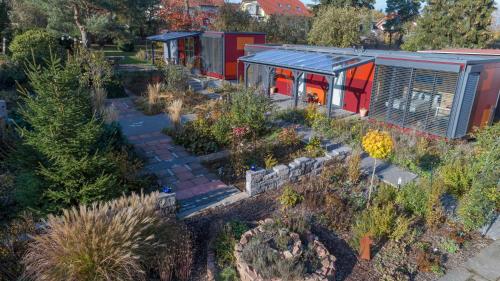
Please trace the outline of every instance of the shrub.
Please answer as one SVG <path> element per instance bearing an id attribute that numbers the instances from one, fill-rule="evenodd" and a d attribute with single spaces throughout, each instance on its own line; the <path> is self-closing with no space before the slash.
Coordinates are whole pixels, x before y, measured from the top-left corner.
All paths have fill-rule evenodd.
<path id="1" fill-rule="evenodd" d="M 358 241 L 367 234 L 371 235 L 373 238 L 378 240 L 391 234 L 394 224 L 396 220 L 396 212 L 394 204 L 388 204 L 384 206 L 374 206 L 367 209 L 359 216 L 354 226 L 354 239 Z"/>
<path id="2" fill-rule="evenodd" d="M 423 218 L 427 215 L 428 209 L 429 191 L 427 186 L 421 182 L 419 183 L 413 182 L 406 185 L 400 189 L 396 197 L 396 201 L 403 209 L 411 214 L 419 216 Z"/>
<path id="3" fill-rule="evenodd" d="M 188 85 L 189 75 L 186 69 L 182 65 L 178 65 L 161 63 L 159 66 L 160 72 L 161 70 L 164 85 L 164 89 L 168 91 L 179 92 L 184 91 L 188 89 Z"/>
<path id="4" fill-rule="evenodd" d="M 273 118 L 276 120 L 280 120 L 296 124 L 302 124 L 302 125 L 306 124 L 306 119 L 307 121 L 306 114 L 306 110 L 302 109 L 287 109 L 283 110 L 277 111 Z"/>
<path id="5" fill-rule="evenodd" d="M 125 38 L 120 38 L 116 40 L 117 49 L 124 52 L 130 52 L 134 51 L 135 47 L 135 44 L 133 39 Z"/>
<path id="6" fill-rule="evenodd" d="M 16 36 L 10 44 L 9 49 L 11 52 L 11 57 L 13 61 L 22 64 L 29 62 L 33 62 L 33 58 L 36 65 L 45 65 L 45 62 L 50 60 L 51 56 L 58 57 L 65 57 L 65 52 L 61 45 L 58 43 L 58 39 L 55 34 L 43 29 L 32 29 Z"/>
<path id="7" fill-rule="evenodd" d="M 279 200 L 281 204 L 285 209 L 294 207 L 295 206 L 301 202 L 304 198 L 303 196 L 296 191 L 290 186 L 286 186 L 283 190 L 282 194 L 279 198 Z"/>
<path id="8" fill-rule="evenodd" d="M 470 165 L 468 165 L 467 160 L 462 158 L 457 159 L 450 160 L 447 164 L 440 167 L 439 174 L 442 180 L 446 187 L 448 192 L 458 197 L 460 197 L 469 190 L 472 182 L 471 176 L 469 175 L 470 171 Z"/>
<path id="9" fill-rule="evenodd" d="M 26 76 L 23 70 L 19 65 L 19 64 L 11 62 L 8 62 L 4 63 L 0 63 L 0 89 L 7 89 L 12 87 L 15 85 L 16 81 L 20 83 L 21 84 L 25 82 L 26 78 Z"/>
<path id="10" fill-rule="evenodd" d="M 214 248 L 216 259 L 217 265 L 222 268 L 227 267 L 231 267 L 235 266 L 234 248 L 237 242 L 244 233 L 248 230 L 248 226 L 240 221 L 230 221 L 224 225 L 223 229 L 217 236 L 214 244 Z"/>
<path id="11" fill-rule="evenodd" d="M 315 136 L 311 138 L 305 148 L 306 152 L 308 157 L 318 157 L 323 155 L 324 153 L 324 151 L 322 147 L 321 146 L 321 140 L 319 137 Z"/>
<path id="12" fill-rule="evenodd" d="M 456 241 L 455 241 L 452 239 L 447 238 L 440 242 L 439 248 L 450 254 L 452 254 L 456 253 L 459 249 L 460 248 Z"/>
<path id="13" fill-rule="evenodd" d="M 499 190 L 495 180 L 482 179 L 473 184 L 470 191 L 463 196 L 463 197 L 459 202 L 458 210 L 457 212 L 462 223 L 463 223 L 465 230 L 470 231 L 480 228 L 489 223 L 495 214 L 498 202 L 498 200 L 496 203 L 490 195 L 495 193 L 498 197 Z"/>
<path id="14" fill-rule="evenodd" d="M 268 154 L 264 160 L 266 170 L 267 169 L 271 169 L 278 164 L 278 162 L 275 157 L 271 154 Z"/>
<path id="15" fill-rule="evenodd" d="M 300 140 L 295 127 L 285 127 L 287 128 L 282 128 L 280 132 L 279 131 L 278 139 L 280 142 L 286 146 L 294 146 L 298 144 L 299 144 Z"/>
<path id="16" fill-rule="evenodd" d="M 249 264 L 265 279 L 281 278 L 283 280 L 302 280 L 303 276 L 306 271 L 304 263 L 294 259 L 283 259 L 266 243 L 259 237 L 255 237 L 246 245 L 242 252 L 243 259 Z"/>
<path id="17" fill-rule="evenodd" d="M 190 152 L 194 153 L 198 155 L 202 155 L 211 153 L 215 152 L 219 150 L 221 146 L 212 132 L 210 125 L 207 120 L 202 118 L 199 118 L 194 121 L 189 122 L 185 124 L 180 131 L 170 130 L 166 130 L 166 133 L 172 136 L 175 143 L 183 146 Z"/>
<path id="18" fill-rule="evenodd" d="M 236 271 L 233 267 L 224 267 L 219 274 L 218 279 L 216 280 L 225 281 L 239 281 L 238 275 Z"/>
<path id="19" fill-rule="evenodd" d="M 347 170 L 348 178 L 351 183 L 357 183 L 359 180 L 361 176 L 361 158 L 362 152 L 358 150 L 356 150 L 348 157 Z"/>
<path id="20" fill-rule="evenodd" d="M 35 227 L 35 221 L 31 213 L 24 213 L 15 219 L 6 226 L 2 226 L 0 233 L 0 258 L 0 280 L 25 280 L 21 278 L 24 268 L 24 266 L 20 263 L 22 258 L 28 248 L 30 240 L 27 238 L 31 235 L 36 234 Z"/>
<path id="21" fill-rule="evenodd" d="M 267 113 L 273 109 L 269 96 L 257 94 L 251 89 L 237 91 L 231 95 L 231 98 L 229 112 L 230 122 L 233 128 L 236 127 L 246 127 L 250 129 L 251 135 L 260 136 L 267 128 L 268 124 Z"/>

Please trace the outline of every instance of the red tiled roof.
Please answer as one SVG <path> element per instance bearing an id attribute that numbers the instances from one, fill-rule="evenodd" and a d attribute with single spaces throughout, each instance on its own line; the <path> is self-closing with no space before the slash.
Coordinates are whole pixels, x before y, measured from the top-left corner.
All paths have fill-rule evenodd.
<path id="1" fill-rule="evenodd" d="M 421 51 L 419 52 L 428 53 L 433 53 L 454 54 L 458 54 L 477 55 L 483 55 L 500 56 L 500 49 L 478 49 L 458 48 L 454 48 L 456 49 L 448 48 L 450 49 L 433 50 L 429 50 Z"/>
<path id="2" fill-rule="evenodd" d="M 257 0 L 260 7 L 268 15 L 284 15 L 305 16 L 312 16 L 312 15 L 308 8 L 299 0 Z"/>
<path id="3" fill-rule="evenodd" d="M 224 0 L 190 0 L 188 4 L 192 7 L 205 6 L 219 6 L 217 7 L 224 5 Z"/>

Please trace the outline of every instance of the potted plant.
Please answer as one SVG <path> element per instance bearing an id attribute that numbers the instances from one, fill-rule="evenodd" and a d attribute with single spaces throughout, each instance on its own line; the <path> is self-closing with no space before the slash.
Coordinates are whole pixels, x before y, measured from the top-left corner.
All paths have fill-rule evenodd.
<path id="1" fill-rule="evenodd" d="M 361 117 L 366 117 L 368 112 L 368 109 L 367 109 L 363 107 L 364 108 L 361 108 L 359 113 Z"/>

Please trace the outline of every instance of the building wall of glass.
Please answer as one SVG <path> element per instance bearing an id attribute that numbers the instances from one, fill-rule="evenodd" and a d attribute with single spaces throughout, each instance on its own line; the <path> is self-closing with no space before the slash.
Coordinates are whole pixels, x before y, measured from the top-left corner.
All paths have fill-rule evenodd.
<path id="1" fill-rule="evenodd" d="M 369 116 L 374 119 L 396 125 L 405 128 L 409 128 L 435 135 L 446 137 L 458 81 L 459 77 L 459 73 L 410 68 L 384 65 L 377 65 L 373 85 L 370 106 Z"/>

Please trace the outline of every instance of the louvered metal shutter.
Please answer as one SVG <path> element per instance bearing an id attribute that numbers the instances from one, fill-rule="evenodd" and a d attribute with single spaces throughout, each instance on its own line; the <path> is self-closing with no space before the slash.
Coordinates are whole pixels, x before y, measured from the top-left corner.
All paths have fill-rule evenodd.
<path id="1" fill-rule="evenodd" d="M 386 65 L 377 65 L 373 84 L 369 116 L 374 119 L 396 125 L 405 128 L 409 128 L 436 135 L 446 137 L 450 116 L 457 85 L 458 77 L 458 73 L 447 72 Z"/>
<path id="2" fill-rule="evenodd" d="M 202 63 L 204 71 L 209 72 L 217 73 L 223 75 L 224 54 L 223 43 L 224 45 L 224 40 L 222 36 L 213 37 L 211 36 L 201 36 L 202 50 Z"/>
<path id="3" fill-rule="evenodd" d="M 471 112 L 480 76 L 480 73 L 470 73 L 468 77 L 464 92 L 458 119 L 455 135 L 456 138 L 460 138 L 466 135 L 468 128 Z"/>

